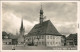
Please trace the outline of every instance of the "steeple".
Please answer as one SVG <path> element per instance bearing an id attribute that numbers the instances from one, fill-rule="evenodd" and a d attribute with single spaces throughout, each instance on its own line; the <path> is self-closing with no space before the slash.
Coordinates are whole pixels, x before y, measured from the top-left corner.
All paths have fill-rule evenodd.
<path id="1" fill-rule="evenodd" d="M 20 33 L 22 35 L 24 35 L 24 30 L 23 23 L 23 19 L 22 17 L 21 22 Z"/>
<path id="2" fill-rule="evenodd" d="M 23 19 L 22 17 L 21 24 L 22 29 L 23 27 Z"/>
<path id="3" fill-rule="evenodd" d="M 42 24 L 43 20 L 43 12 L 42 5 L 41 3 L 40 15 L 40 24 Z"/>

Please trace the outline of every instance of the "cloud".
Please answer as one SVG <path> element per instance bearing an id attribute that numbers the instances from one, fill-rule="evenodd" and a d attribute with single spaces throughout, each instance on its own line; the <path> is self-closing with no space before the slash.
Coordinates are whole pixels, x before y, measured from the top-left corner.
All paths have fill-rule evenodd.
<path id="1" fill-rule="evenodd" d="M 37 19 L 38 19 L 39 15 L 39 11 L 40 7 L 39 6 L 38 4 L 40 3 L 33 3 L 35 2 L 31 3 L 30 2 L 28 3 L 24 2 L 24 5 L 23 2 L 21 2 L 21 4 L 20 2 L 18 6 L 18 4 L 16 5 L 8 3 L 7 5 L 7 3 L 3 3 L 3 9 L 11 12 L 15 12 L 13 13 L 18 16 L 20 15 L 24 18 L 28 20 L 33 21 Z M 36 8 L 38 5 L 39 8 Z M 34 7 L 35 5 L 36 7 Z M 38 12 L 36 12 L 37 10 Z M 37 13 L 38 15 L 36 15 Z M 30 8 L 30 6 L 31 6 L 31 7 Z M 35 14 L 34 15 L 34 13 L 35 13 Z M 32 17 L 33 17 L 33 18 L 32 19 Z"/>
<path id="2" fill-rule="evenodd" d="M 3 18 L 2 23 L 3 21 L 3 30 L 10 31 L 8 32 L 14 33 L 13 30 L 16 32 L 16 28 L 19 32 L 21 21 L 22 16 L 24 19 L 24 26 L 26 29 L 25 28 L 27 34 L 36 23 L 39 23 L 39 18 L 40 16 L 39 11 L 40 13 L 41 2 L 3 2 L 2 5 L 2 13 L 3 17 L 1 18 Z M 42 2 L 43 12 L 44 10 L 44 17 L 45 15 L 48 20 L 50 19 L 52 23 L 53 23 L 60 33 L 65 34 L 69 34 L 75 32 L 76 34 L 77 29 L 76 31 L 77 27 L 77 22 L 76 24 L 77 20 L 77 3 L 75 2 Z"/>
<path id="3" fill-rule="evenodd" d="M 64 23 L 55 24 L 56 27 L 61 34 L 67 34 L 76 33 L 77 31 L 77 23 L 73 22 L 62 22 Z"/>
<path id="4" fill-rule="evenodd" d="M 15 13 L 6 12 L 5 14 L 4 12 L 3 18 L 4 16 L 3 20 L 3 24 L 2 22 L 3 26 L 3 30 L 8 32 L 9 34 L 9 32 L 15 34 L 16 34 L 16 31 L 19 32 L 21 24 L 21 18 L 20 18 L 15 15 L 13 14 Z M 25 29 L 25 31 L 29 32 L 29 31 L 34 25 L 34 24 L 38 23 L 35 21 L 32 23 L 26 20 L 23 20 L 24 25 Z"/>

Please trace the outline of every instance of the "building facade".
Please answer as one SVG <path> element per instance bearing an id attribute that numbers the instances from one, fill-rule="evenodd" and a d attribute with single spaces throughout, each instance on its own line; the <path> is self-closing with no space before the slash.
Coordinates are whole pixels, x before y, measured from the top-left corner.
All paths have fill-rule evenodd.
<path id="1" fill-rule="evenodd" d="M 44 21 L 43 12 L 42 6 L 41 5 L 40 14 L 40 19 L 39 17 L 40 23 L 35 25 L 27 35 L 26 37 L 26 41 L 28 45 L 35 45 L 40 46 L 38 45 L 42 46 L 40 45 L 49 46 L 64 46 L 65 41 L 63 40 L 65 40 L 63 36 L 63 35 L 60 34 L 50 20 Z"/>
<path id="2" fill-rule="evenodd" d="M 67 46 L 73 46 L 77 45 L 77 33 L 75 34 L 71 34 L 67 37 L 66 42 Z"/>
<path id="3" fill-rule="evenodd" d="M 42 46 L 40 45 L 49 46 L 64 46 L 64 42 L 65 44 L 63 37 L 64 36 L 60 36 L 48 35 L 41 35 L 39 36 L 30 36 L 25 39 L 30 41 L 27 42 L 30 43 L 28 42 L 33 43 L 35 44 L 33 45 L 37 45 L 40 46 L 38 45 Z M 38 37 L 39 37 L 39 38 L 38 39 Z"/>
<path id="4" fill-rule="evenodd" d="M 9 35 L 11 34 L 7 34 L 4 30 L 2 33 L 2 41 L 3 45 L 8 45 L 12 44 L 12 40 Z"/>
<path id="5" fill-rule="evenodd" d="M 10 39 L 6 38 L 8 39 L 2 39 L 3 43 L 3 45 L 11 45 L 12 43 L 12 39 Z"/>

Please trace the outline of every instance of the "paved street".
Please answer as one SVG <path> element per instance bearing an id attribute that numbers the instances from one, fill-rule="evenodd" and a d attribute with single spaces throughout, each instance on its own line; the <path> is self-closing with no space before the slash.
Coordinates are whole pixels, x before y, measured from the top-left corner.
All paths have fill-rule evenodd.
<path id="1" fill-rule="evenodd" d="M 15 50 L 76 50 L 77 49 L 76 45 L 75 47 L 64 46 L 66 47 L 63 46 L 61 47 L 57 46 L 59 47 L 51 47 L 39 46 L 26 46 L 28 45 L 25 46 L 21 45 L 17 45 L 16 47 L 15 45 Z M 12 46 L 14 45 L 3 45 L 2 49 L 5 50 L 12 50 Z"/>
<path id="2" fill-rule="evenodd" d="M 19 45 L 15 46 L 15 49 L 18 50 L 51 50 L 53 48 L 42 46 L 25 46 L 25 48 L 22 44 L 21 46 Z M 12 45 L 3 45 L 2 49 L 5 50 L 12 50 Z"/>

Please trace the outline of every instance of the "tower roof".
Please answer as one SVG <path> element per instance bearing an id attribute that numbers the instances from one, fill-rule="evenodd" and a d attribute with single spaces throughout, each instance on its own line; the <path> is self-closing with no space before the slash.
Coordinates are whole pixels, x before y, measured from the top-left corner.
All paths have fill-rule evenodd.
<path id="1" fill-rule="evenodd" d="M 22 17 L 21 22 L 20 33 L 24 32 L 23 22 L 23 18 Z"/>
<path id="2" fill-rule="evenodd" d="M 21 29 L 23 29 L 23 17 L 21 20 Z"/>
<path id="3" fill-rule="evenodd" d="M 42 5 L 41 3 L 40 15 L 40 19 L 39 17 L 40 21 L 40 24 L 44 23 L 43 22 L 44 17 L 43 19 L 43 12 Z"/>
<path id="4" fill-rule="evenodd" d="M 46 21 L 41 24 L 36 24 L 28 34 L 28 36 L 39 35 L 53 35 L 60 36 L 61 35 L 54 26 L 51 22 L 52 21 L 48 20 Z"/>

